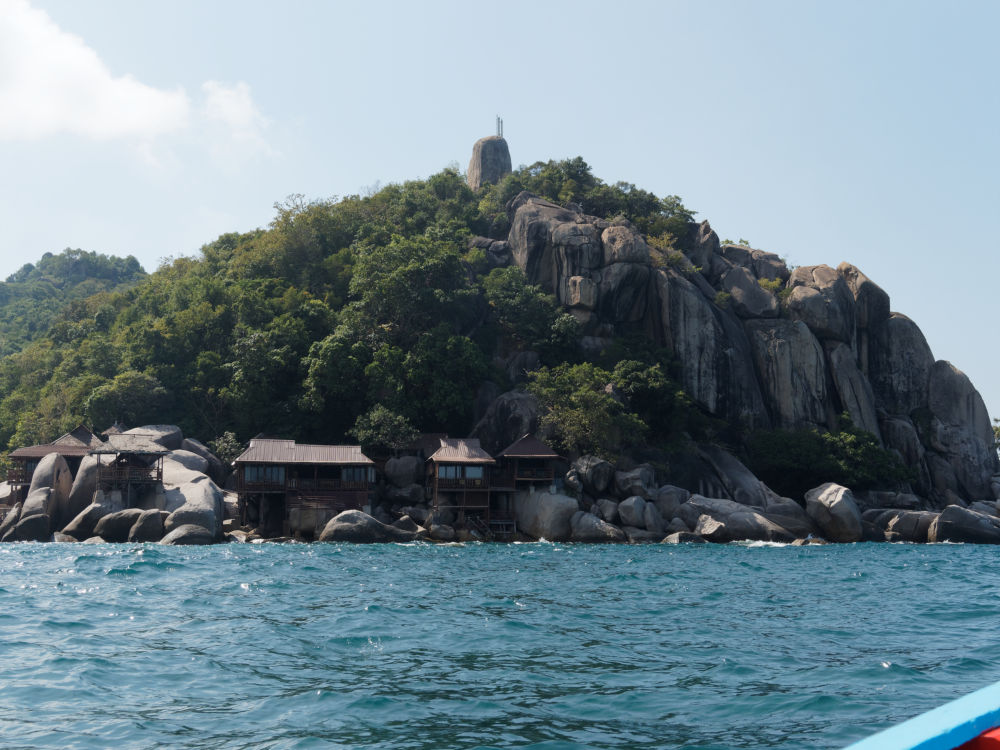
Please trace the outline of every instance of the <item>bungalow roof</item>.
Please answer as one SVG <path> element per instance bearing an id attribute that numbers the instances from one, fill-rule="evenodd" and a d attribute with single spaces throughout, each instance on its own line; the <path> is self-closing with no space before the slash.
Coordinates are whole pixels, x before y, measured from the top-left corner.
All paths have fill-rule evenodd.
<path id="1" fill-rule="evenodd" d="M 440 438 L 440 448 L 427 460 L 438 463 L 473 464 L 494 464 L 495 460 L 481 447 L 479 439 L 472 438 L 464 439 L 456 439 Z"/>
<path id="2" fill-rule="evenodd" d="M 362 465 L 374 465 L 373 461 L 363 453 L 360 445 L 316 445 L 306 444 L 298 445 L 292 440 L 261 438 L 255 438 L 250 441 L 249 448 L 236 459 L 235 463 L 292 464 Z"/>
<path id="3" fill-rule="evenodd" d="M 552 449 L 533 435 L 527 434 L 517 440 L 501 452 L 498 456 L 509 458 L 561 458 Z"/>

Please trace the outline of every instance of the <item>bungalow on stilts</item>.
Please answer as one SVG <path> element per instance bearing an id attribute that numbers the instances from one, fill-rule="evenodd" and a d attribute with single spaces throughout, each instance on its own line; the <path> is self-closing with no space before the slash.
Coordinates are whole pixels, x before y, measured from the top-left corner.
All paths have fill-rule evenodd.
<path id="1" fill-rule="evenodd" d="M 355 509 L 370 512 L 372 491 L 375 485 L 375 463 L 355 445 L 298 445 L 292 440 L 254 438 L 246 451 L 235 460 L 240 521 L 243 525 L 257 527 L 264 536 L 294 535 L 309 538 L 316 537 L 329 520 L 344 510 Z"/>
<path id="2" fill-rule="evenodd" d="M 467 527 L 489 537 L 491 470 L 496 461 L 481 447 L 478 439 L 454 439 L 440 438 L 440 448 L 428 458 L 428 486 L 430 487 L 432 510 L 453 516 L 453 523 L 459 527 Z"/>

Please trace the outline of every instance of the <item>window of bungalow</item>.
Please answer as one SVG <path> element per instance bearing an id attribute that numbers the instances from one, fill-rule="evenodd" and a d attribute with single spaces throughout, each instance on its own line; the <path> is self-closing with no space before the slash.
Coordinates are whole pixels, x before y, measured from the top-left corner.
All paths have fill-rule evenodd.
<path id="1" fill-rule="evenodd" d="M 285 467 L 272 465 L 247 465 L 244 469 L 245 482 L 255 483 L 283 484 L 285 479 Z"/>
<path id="2" fill-rule="evenodd" d="M 344 467 L 341 471 L 341 478 L 343 482 L 361 483 L 374 481 L 374 467 L 354 466 L 352 467 Z"/>
<path id="3" fill-rule="evenodd" d="M 456 479 L 459 475 L 459 467 L 452 465 L 438 465 L 438 477 L 444 479 Z"/>
<path id="4" fill-rule="evenodd" d="M 465 466 L 465 478 L 481 480 L 484 475 L 484 470 L 482 466 Z"/>

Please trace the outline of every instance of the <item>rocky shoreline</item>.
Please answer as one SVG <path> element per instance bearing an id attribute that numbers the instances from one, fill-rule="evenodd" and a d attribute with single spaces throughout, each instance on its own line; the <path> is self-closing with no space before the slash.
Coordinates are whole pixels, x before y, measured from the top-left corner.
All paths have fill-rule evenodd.
<path id="1" fill-rule="evenodd" d="M 998 501 L 965 503 L 961 499 L 935 510 L 914 494 L 891 492 L 855 492 L 831 482 L 810 490 L 802 502 L 775 494 L 734 457 L 715 447 L 715 462 L 727 469 L 712 486 L 721 497 L 712 497 L 669 484 L 658 484 L 654 467 L 642 464 L 624 472 L 596 456 L 583 456 L 572 463 L 562 482 L 514 495 L 509 540 L 593 543 L 720 543 L 752 541 L 795 544 L 878 542 L 934 543 L 939 542 L 1000 544 L 1000 511 Z M 162 487 L 136 499 L 126 508 L 120 495 L 97 487 L 98 456 L 86 456 L 74 478 L 61 455 L 51 453 L 40 461 L 24 501 L 15 504 L 0 523 L 0 542 L 155 543 L 171 545 L 197 545 L 228 542 L 299 541 L 302 536 L 266 538 L 256 529 L 237 526 L 237 494 L 226 490 L 226 468 L 201 442 L 184 439 L 176 426 L 147 426 L 135 429 L 164 447 Z M 463 525 L 453 510 L 432 508 L 414 488 L 420 459 L 410 456 L 388 460 L 384 477 L 365 512 L 359 509 L 345 510 L 314 532 L 316 541 L 353 543 L 450 542 L 488 541 L 488 535 Z M 293 519 L 292 528 L 303 528 L 304 519 Z"/>

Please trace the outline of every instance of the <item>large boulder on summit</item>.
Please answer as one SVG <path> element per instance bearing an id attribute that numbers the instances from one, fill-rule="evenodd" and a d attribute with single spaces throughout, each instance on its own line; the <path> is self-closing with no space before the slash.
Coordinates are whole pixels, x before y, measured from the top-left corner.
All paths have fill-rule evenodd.
<path id="1" fill-rule="evenodd" d="M 888 294 L 852 264 L 841 263 L 837 270 L 845 280 L 855 300 L 857 331 L 857 346 L 858 360 L 862 371 L 868 376 L 871 344 L 871 331 L 879 327 L 890 317 L 890 299 Z"/>
<path id="2" fill-rule="evenodd" d="M 571 534 L 571 522 L 574 514 L 580 509 L 576 500 L 566 495 L 543 492 L 530 493 L 526 492 L 517 492 L 514 498 L 514 511 L 517 528 L 532 537 L 549 541 L 567 541 Z"/>
<path id="3" fill-rule="evenodd" d="M 570 541 L 592 543 L 621 543 L 627 540 L 624 532 L 619 528 L 599 518 L 593 514 L 578 511 L 571 517 L 571 528 Z"/>
<path id="4" fill-rule="evenodd" d="M 940 514 L 937 519 L 930 524 L 927 534 L 927 542 L 957 542 L 981 544 L 1000 544 L 1000 518 L 950 504 Z"/>
<path id="5" fill-rule="evenodd" d="M 992 499 L 991 478 L 998 468 L 992 425 L 983 400 L 966 375 L 946 361 L 938 361 L 931 368 L 928 387 L 928 405 L 933 416 L 931 441 L 933 448 L 946 459 L 965 495 L 971 499 Z"/>
<path id="6" fill-rule="evenodd" d="M 861 541 L 863 536 L 862 516 L 850 489 L 834 483 L 827 483 L 806 492 L 806 512 L 819 529 L 824 538 L 830 541 L 848 543 Z"/>
<path id="7" fill-rule="evenodd" d="M 70 519 L 69 499 L 73 484 L 73 476 L 63 456 L 55 453 L 50 453 L 41 459 L 32 475 L 32 480 L 28 492 L 28 496 L 40 489 L 45 488 L 51 489 L 51 503 L 45 512 L 52 520 L 54 525 L 58 526 Z"/>
<path id="8" fill-rule="evenodd" d="M 319 537 L 320 542 L 376 543 L 405 542 L 412 541 L 415 536 L 414 532 L 384 524 L 371 516 L 358 510 L 347 510 L 342 512 L 328 522 Z"/>
<path id="9" fill-rule="evenodd" d="M 819 339 L 840 341 L 849 344 L 854 340 L 856 317 L 854 296 L 843 277 L 836 270 L 825 265 L 795 268 L 788 279 L 787 288 L 791 290 L 786 304 L 792 320 L 802 320 Z"/>
<path id="10" fill-rule="evenodd" d="M 168 450 L 172 451 L 181 449 L 183 441 L 183 434 L 180 428 L 174 425 L 146 425 L 126 430 L 124 434 L 140 435 L 148 437 L 151 441 L 160 445 Z"/>
<path id="11" fill-rule="evenodd" d="M 497 183 L 506 175 L 511 173 L 512 165 L 508 144 L 502 136 L 497 135 L 480 138 L 474 145 L 466 177 L 469 187 L 475 192 L 485 185 Z"/>
<path id="12" fill-rule="evenodd" d="M 746 325 L 754 360 L 767 401 L 777 426 L 784 429 L 825 428 L 830 417 L 828 404 L 827 375 L 824 350 L 805 322 L 782 319 L 772 320 L 749 320 Z"/>
<path id="13" fill-rule="evenodd" d="M 502 450 L 526 434 L 534 434 L 539 427 L 540 407 L 536 397 L 523 391 L 510 391 L 500 395 L 490 405 L 483 416 L 470 433 L 470 437 L 478 438 L 484 449 L 493 454 Z"/>

